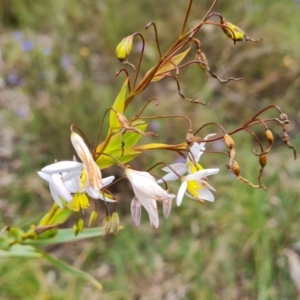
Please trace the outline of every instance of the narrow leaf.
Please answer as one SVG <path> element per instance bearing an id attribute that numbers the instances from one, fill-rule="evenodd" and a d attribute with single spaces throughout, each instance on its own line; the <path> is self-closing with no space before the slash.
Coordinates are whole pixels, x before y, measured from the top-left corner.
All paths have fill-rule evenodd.
<path id="1" fill-rule="evenodd" d="M 24 244 L 36 246 L 43 246 L 57 244 L 69 242 L 74 242 L 88 238 L 90 238 L 100 236 L 103 234 L 103 230 L 102 226 L 97 228 L 87 228 L 81 233 L 77 236 L 74 235 L 74 232 L 72 228 L 64 229 L 60 229 L 57 234 L 57 235 L 51 238 L 38 240 L 40 239 L 38 239 L 34 240 L 30 239 L 24 241 Z"/>
<path id="2" fill-rule="evenodd" d="M 111 127 L 114 131 L 120 129 L 121 127 L 121 126 L 117 118 L 116 112 L 114 111 L 120 112 L 118 113 L 122 113 L 124 112 L 126 96 L 127 89 L 128 83 L 128 79 L 126 79 L 112 107 L 115 111 L 112 110 L 111 109 L 110 116 L 110 129 Z"/>
<path id="3" fill-rule="evenodd" d="M 41 254 L 39 252 L 38 253 L 34 247 L 28 245 L 24 245 L 16 244 L 14 245 L 13 245 L 7 250 L 0 250 L 0 258 L 17 257 L 22 257 L 37 258 L 41 257 Z"/>
<path id="4" fill-rule="evenodd" d="M 163 65 L 158 69 L 153 78 L 151 81 L 153 82 L 158 81 L 162 79 L 169 74 L 170 74 L 171 71 L 175 70 L 175 66 L 174 65 L 178 66 L 188 53 L 191 48 L 191 47 L 185 51 L 171 58 L 170 61 L 166 61 L 166 62 L 161 64 Z"/>
<path id="5" fill-rule="evenodd" d="M 94 277 L 89 274 L 70 265 L 62 261 L 57 258 L 42 251 L 38 251 L 39 253 L 53 265 L 63 271 L 65 271 L 81 279 L 89 282 L 95 286 L 97 288 L 101 290 L 102 286 Z"/>

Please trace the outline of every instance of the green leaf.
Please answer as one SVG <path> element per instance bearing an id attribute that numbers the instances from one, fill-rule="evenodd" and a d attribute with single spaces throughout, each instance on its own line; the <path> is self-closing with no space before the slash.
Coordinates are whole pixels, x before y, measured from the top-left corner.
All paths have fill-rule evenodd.
<path id="1" fill-rule="evenodd" d="M 51 225 L 64 223 L 71 215 L 73 213 L 72 210 L 71 210 L 67 208 L 62 208 L 58 207 L 56 203 L 54 203 L 51 209 L 48 213 L 43 216 L 39 222 L 39 225 Z"/>
<path id="2" fill-rule="evenodd" d="M 38 251 L 40 255 L 46 259 L 53 265 L 63 271 L 65 271 L 81 279 L 89 282 L 95 286 L 97 288 L 101 290 L 102 286 L 94 277 L 89 274 L 70 265 L 62 261 L 57 258 L 42 251 Z"/>
<path id="3" fill-rule="evenodd" d="M 124 83 L 119 94 L 118 95 L 112 107 L 115 111 L 112 110 L 111 109 L 110 116 L 110 127 L 113 131 L 114 132 L 120 129 L 121 127 L 121 125 L 118 120 L 117 117 L 116 111 L 120 113 L 123 114 L 125 106 L 126 95 L 127 91 L 128 82 L 128 78 L 127 78 Z"/>
<path id="4" fill-rule="evenodd" d="M 35 248 L 29 245 L 26 245 L 14 244 L 7 250 L 0 250 L 0 258 L 17 257 L 23 257 L 38 258 L 42 256 Z"/>
<path id="5" fill-rule="evenodd" d="M 90 238 L 100 236 L 103 234 L 103 230 L 102 226 L 97 228 L 88 228 L 86 229 L 76 237 L 74 234 L 73 228 L 64 229 L 60 229 L 57 234 L 57 235 L 51 238 L 38 240 L 40 239 L 38 239 L 34 240 L 30 239 L 24 241 L 24 244 L 36 246 L 43 246 L 57 244 L 69 242 L 74 242 L 88 238 Z"/>
<path id="6" fill-rule="evenodd" d="M 190 46 L 187 50 L 171 58 L 170 61 L 167 61 L 163 62 L 159 69 L 156 72 L 151 81 L 152 82 L 158 81 L 162 79 L 169 74 L 170 74 L 171 71 L 175 70 L 175 66 L 174 65 L 178 66 L 188 53 L 190 51 L 191 47 Z M 149 73 L 151 71 L 150 69 Z"/>
<path id="7" fill-rule="evenodd" d="M 109 154 L 118 159 L 124 164 L 130 161 L 134 158 L 140 154 L 140 152 L 132 149 L 133 146 L 139 141 L 142 136 L 141 134 L 130 132 L 127 131 L 123 136 L 123 140 L 125 145 L 124 148 L 124 152 L 122 156 L 122 150 L 121 141 L 122 137 L 121 132 L 117 133 L 111 138 L 109 143 L 105 150 L 105 153 Z M 101 169 L 107 168 L 116 163 L 114 159 L 107 156 L 103 155 L 98 158 L 96 162 Z M 141 124 L 135 126 L 135 127 L 144 132 L 148 126 L 145 122 Z M 102 144 L 98 145 L 97 150 L 102 148 Z M 132 124 L 134 127 L 135 123 Z"/>

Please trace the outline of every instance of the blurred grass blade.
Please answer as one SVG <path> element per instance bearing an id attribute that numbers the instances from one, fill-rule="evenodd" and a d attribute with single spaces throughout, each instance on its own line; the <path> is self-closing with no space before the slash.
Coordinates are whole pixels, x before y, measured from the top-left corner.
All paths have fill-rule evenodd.
<path id="1" fill-rule="evenodd" d="M 39 253 L 53 265 L 63 271 L 65 271 L 79 278 L 89 282 L 99 289 L 102 289 L 102 285 L 92 276 L 91 275 L 72 266 L 58 259 L 57 258 L 42 251 L 38 251 Z"/>
<path id="2" fill-rule="evenodd" d="M 29 239 L 24 241 L 25 244 L 36 246 L 43 246 L 62 243 L 71 242 L 75 242 L 83 239 L 95 237 L 100 236 L 103 234 L 103 229 L 102 227 L 99 227 L 95 228 L 88 228 L 84 230 L 85 231 L 76 236 L 74 234 L 73 228 L 64 229 L 60 229 L 57 234 L 57 235 L 51 238 L 44 239 L 30 240 Z"/>
<path id="3" fill-rule="evenodd" d="M 24 245 L 17 244 L 13 245 L 7 250 L 0 250 L 0 260 L 1 258 L 18 257 L 39 258 L 42 256 L 34 247 L 28 245 Z"/>

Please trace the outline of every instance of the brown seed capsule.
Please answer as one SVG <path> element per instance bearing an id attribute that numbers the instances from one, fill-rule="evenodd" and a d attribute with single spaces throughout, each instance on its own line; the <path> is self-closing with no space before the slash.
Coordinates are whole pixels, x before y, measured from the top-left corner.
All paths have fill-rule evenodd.
<path id="1" fill-rule="evenodd" d="M 238 177 L 240 176 L 240 168 L 237 162 L 235 160 L 231 169 L 234 174 Z"/>
<path id="2" fill-rule="evenodd" d="M 186 143 L 189 145 L 191 145 L 193 141 L 194 136 L 192 130 L 190 129 L 186 135 Z"/>
<path id="3" fill-rule="evenodd" d="M 288 117 L 285 113 L 281 113 L 280 116 L 280 120 L 284 121 L 288 121 Z"/>
<path id="4" fill-rule="evenodd" d="M 259 158 L 259 162 L 262 167 L 265 167 L 267 163 L 267 157 L 264 153 L 263 155 L 260 155 Z"/>
<path id="5" fill-rule="evenodd" d="M 232 149 L 235 145 L 234 141 L 231 137 L 230 135 L 226 134 L 225 134 L 223 138 L 224 138 L 224 141 L 226 145 L 229 149 Z"/>
<path id="6" fill-rule="evenodd" d="M 266 138 L 269 143 L 269 144 L 273 144 L 274 140 L 274 137 L 271 131 L 269 130 L 270 129 L 266 130 L 265 134 Z"/>

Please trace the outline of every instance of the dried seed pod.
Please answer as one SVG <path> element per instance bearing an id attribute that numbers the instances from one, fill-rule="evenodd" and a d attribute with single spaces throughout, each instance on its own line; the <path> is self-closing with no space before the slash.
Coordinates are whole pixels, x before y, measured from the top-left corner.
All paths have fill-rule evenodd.
<path id="1" fill-rule="evenodd" d="M 259 156 L 259 162 L 261 166 L 261 167 L 265 167 L 267 163 L 267 156 L 264 154 L 263 154 Z"/>
<path id="2" fill-rule="evenodd" d="M 238 177 L 240 177 L 240 168 L 237 162 L 235 161 L 234 161 L 232 166 L 231 169 L 234 174 Z"/>
<path id="3" fill-rule="evenodd" d="M 265 134 L 266 138 L 270 145 L 272 145 L 274 141 L 274 137 L 271 131 L 269 129 L 267 130 L 266 130 Z"/>
<path id="4" fill-rule="evenodd" d="M 226 145 L 226 146 L 230 149 L 234 148 L 235 144 L 234 141 L 230 135 L 226 134 L 225 134 L 223 138 Z"/>

